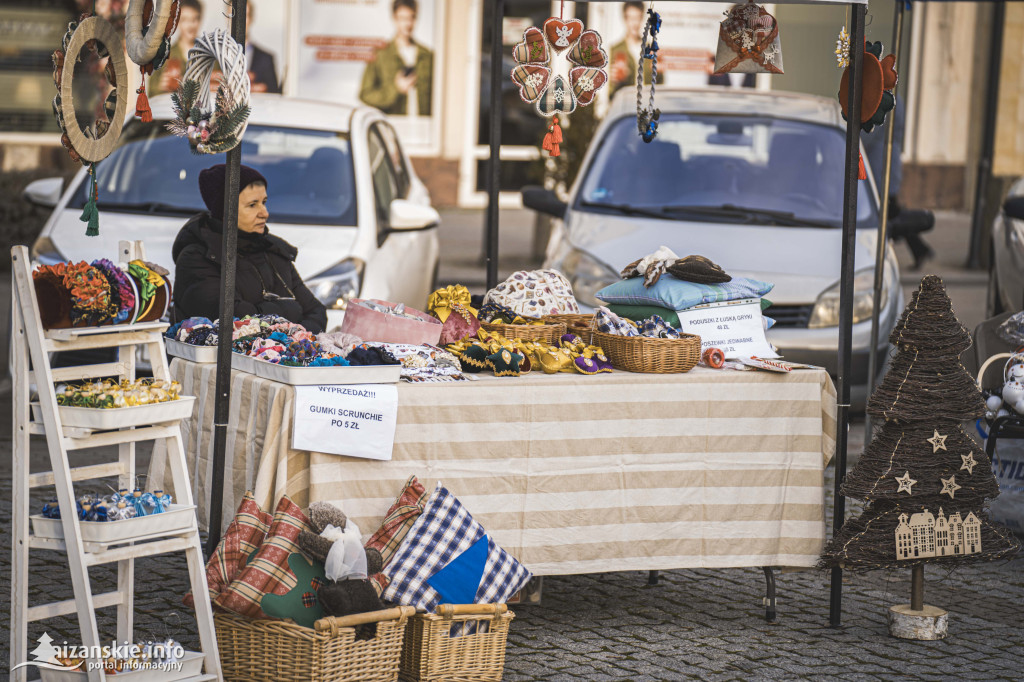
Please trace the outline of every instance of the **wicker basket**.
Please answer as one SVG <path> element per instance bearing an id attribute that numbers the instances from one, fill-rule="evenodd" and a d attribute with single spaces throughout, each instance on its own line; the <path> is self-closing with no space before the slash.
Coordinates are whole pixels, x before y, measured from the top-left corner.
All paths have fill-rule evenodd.
<path id="1" fill-rule="evenodd" d="M 544 319 L 547 321 L 565 324 L 568 332 L 580 334 L 593 328 L 594 318 L 594 314 L 571 313 L 552 315 Z"/>
<path id="2" fill-rule="evenodd" d="M 701 350 L 701 340 L 699 336 L 683 333 L 679 339 L 656 338 L 638 336 L 630 337 L 609 334 L 597 331 L 591 331 L 581 337 L 589 343 L 601 347 L 616 369 L 644 373 L 678 373 L 687 372 L 699 363 Z"/>
<path id="3" fill-rule="evenodd" d="M 525 341 L 538 341 L 553 345 L 557 345 L 560 337 L 567 332 L 565 324 L 559 322 L 551 324 L 537 324 L 531 325 L 521 324 L 481 323 L 482 328 L 489 333 L 499 335 L 509 339 L 519 339 Z"/>
<path id="4" fill-rule="evenodd" d="M 437 608 L 438 614 L 418 614 L 410 618 L 402 651 L 400 679 L 406 682 L 447 682 L 455 680 L 463 682 L 500 682 L 503 676 L 507 637 L 510 623 L 515 615 L 503 604 L 455 605 L 443 604 Z M 452 638 L 449 633 L 453 624 L 473 620 L 489 624 L 487 631 Z"/>
<path id="5" fill-rule="evenodd" d="M 215 615 L 216 636 L 225 680 L 243 682 L 292 682 L 393 681 L 398 679 L 399 665 L 407 620 L 416 611 L 412 606 L 400 607 L 339 618 L 329 617 L 316 621 L 314 629 L 305 628 L 286 621 L 253 620 L 220 613 Z M 376 634 L 372 639 L 356 640 L 356 625 L 376 623 Z"/>

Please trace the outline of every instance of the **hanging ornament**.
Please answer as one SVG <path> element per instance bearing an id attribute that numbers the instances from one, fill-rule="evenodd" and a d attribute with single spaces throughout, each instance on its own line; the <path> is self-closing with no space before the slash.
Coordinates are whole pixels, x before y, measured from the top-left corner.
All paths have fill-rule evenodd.
<path id="1" fill-rule="evenodd" d="M 763 8 L 752 1 L 746 4 L 736 4 L 725 13 L 726 19 L 721 22 L 714 74 L 737 73 L 783 73 L 781 46 L 779 35 L 779 29 L 776 19 Z"/>
<path id="2" fill-rule="evenodd" d="M 538 115 L 552 119 L 541 147 L 552 156 L 559 156 L 562 136 L 558 115 L 567 116 L 579 106 L 587 106 L 593 103 L 597 93 L 608 81 L 606 68 L 608 61 L 607 53 L 603 49 L 601 36 L 595 31 L 585 29 L 581 20 L 551 17 L 539 28 L 535 26 L 527 28 L 523 34 L 523 40 L 513 48 L 513 57 L 517 64 L 511 72 L 511 78 L 518 87 L 521 100 L 534 104 Z M 556 69 L 553 60 L 563 54 L 568 63 Z"/>
<path id="3" fill-rule="evenodd" d="M 145 122 L 151 122 L 153 118 L 146 91 L 146 77 L 163 66 L 169 56 L 171 47 L 170 39 L 176 28 L 179 16 L 179 0 L 130 0 L 125 22 L 126 51 L 130 59 L 140 67 L 141 77 L 140 87 L 136 90 L 137 98 L 135 115 Z"/>
<path id="4" fill-rule="evenodd" d="M 836 56 L 838 68 L 845 68 L 849 66 L 850 39 L 844 24 L 839 34 L 836 43 L 835 56 Z"/>
<path id="5" fill-rule="evenodd" d="M 865 41 L 862 87 L 861 109 L 861 127 L 864 132 L 870 132 L 875 126 L 884 123 L 886 114 L 895 107 L 895 97 L 892 91 L 896 84 L 898 77 L 895 68 L 896 56 L 891 54 L 880 60 L 883 49 L 881 41 L 873 43 Z M 848 118 L 849 66 L 843 72 L 838 95 L 844 120 Z"/>
<path id="6" fill-rule="evenodd" d="M 659 49 L 657 41 L 657 35 L 660 31 L 662 21 L 660 15 L 652 9 L 647 9 L 648 18 L 643 31 L 641 42 L 641 50 L 637 66 L 637 122 L 639 133 L 645 143 L 650 143 L 656 137 L 660 110 L 654 107 L 655 87 L 657 80 L 657 53 Z M 648 105 L 645 109 L 642 105 L 642 94 L 645 68 L 644 59 L 651 61 L 651 81 Z"/>

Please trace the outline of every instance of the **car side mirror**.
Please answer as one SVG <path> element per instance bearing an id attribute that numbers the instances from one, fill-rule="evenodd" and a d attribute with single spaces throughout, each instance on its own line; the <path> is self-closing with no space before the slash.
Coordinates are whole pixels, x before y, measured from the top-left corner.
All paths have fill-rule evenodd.
<path id="1" fill-rule="evenodd" d="M 34 205 L 48 208 L 52 208 L 56 206 L 60 198 L 63 187 L 63 179 L 59 177 L 52 177 L 37 180 L 30 183 L 26 186 L 22 193 L 23 199 Z"/>
<path id="2" fill-rule="evenodd" d="M 1008 198 L 1003 205 L 1003 209 L 1008 217 L 1019 220 L 1024 220 L 1024 196 Z"/>
<path id="3" fill-rule="evenodd" d="M 560 219 L 564 217 L 568 207 L 567 203 L 558 199 L 557 195 L 551 190 L 538 186 L 525 186 L 521 191 L 523 205 L 534 210 Z"/>
<path id="4" fill-rule="evenodd" d="M 440 223 L 440 215 L 434 208 L 403 199 L 394 199 L 389 206 L 388 227 L 390 231 L 400 231 L 423 230 L 435 227 Z"/>

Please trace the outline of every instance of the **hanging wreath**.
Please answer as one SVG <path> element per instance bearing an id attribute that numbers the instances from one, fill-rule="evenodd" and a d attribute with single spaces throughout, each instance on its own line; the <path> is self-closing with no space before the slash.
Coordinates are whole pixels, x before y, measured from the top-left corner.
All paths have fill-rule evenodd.
<path id="1" fill-rule="evenodd" d="M 656 137 L 660 110 L 654 107 L 655 87 L 657 80 L 657 54 L 659 47 L 657 40 L 657 36 L 660 31 L 662 22 L 660 14 L 648 8 L 648 18 L 643 31 L 641 42 L 641 51 L 637 67 L 637 122 L 639 133 L 645 143 L 650 143 Z M 648 106 L 644 108 L 642 104 L 642 99 L 644 75 L 644 59 L 651 61 L 651 81 Z"/>
<path id="2" fill-rule="evenodd" d="M 511 71 L 511 78 L 518 85 L 521 99 L 528 103 L 534 103 L 537 113 L 544 117 L 553 118 L 541 147 L 552 156 L 559 156 L 562 137 L 558 116 L 571 114 L 578 106 L 587 106 L 593 103 L 597 93 L 609 80 L 604 67 L 609 63 L 607 53 L 603 50 L 601 37 L 595 30 L 585 30 L 582 22 L 575 18 L 567 20 L 552 17 L 545 21 L 542 28 L 530 27 L 524 31 L 523 40 L 514 47 L 513 56 L 518 65 Z M 552 59 L 563 52 L 569 63 L 568 80 L 562 75 L 553 76 Z"/>
<path id="3" fill-rule="evenodd" d="M 164 65 L 170 53 L 170 39 L 176 28 L 179 15 L 179 0 L 130 0 L 125 23 L 126 50 L 130 59 L 139 66 L 142 76 L 140 86 L 137 91 L 136 115 L 144 122 L 152 122 L 152 113 L 146 94 L 146 77 Z M 163 26 L 163 31 L 151 30 Z"/>
<path id="4" fill-rule="evenodd" d="M 127 68 L 121 41 L 112 25 L 101 17 L 84 15 L 80 21 L 70 23 L 62 42 L 62 50 L 56 50 L 52 55 L 54 65 L 53 78 L 58 92 L 53 101 L 53 112 L 62 132 L 61 141 L 72 159 L 88 167 L 90 186 L 87 200 L 80 219 L 88 224 L 86 235 L 92 236 L 98 235 L 98 191 L 95 172 L 95 165 L 112 152 L 119 138 L 127 107 L 127 97 L 123 88 L 118 85 L 128 83 Z M 75 65 L 82 60 L 82 52 L 89 49 L 100 59 L 107 58 L 103 74 L 113 89 L 106 97 L 93 125 L 82 128 L 78 125 L 75 112 L 73 83 Z"/>
<path id="5" fill-rule="evenodd" d="M 195 154 L 214 154 L 228 151 L 239 144 L 245 132 L 250 112 L 250 80 L 247 69 L 244 49 L 222 29 L 202 34 L 188 54 L 188 62 L 177 92 L 171 96 L 176 118 L 166 126 L 175 135 L 187 138 Z M 210 82 L 214 64 L 219 64 L 223 73 L 212 108 L 210 101 Z"/>

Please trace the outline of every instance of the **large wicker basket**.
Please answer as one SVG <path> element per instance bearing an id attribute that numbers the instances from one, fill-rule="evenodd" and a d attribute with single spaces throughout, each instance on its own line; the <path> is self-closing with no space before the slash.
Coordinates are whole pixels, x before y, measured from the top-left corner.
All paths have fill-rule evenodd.
<path id="1" fill-rule="evenodd" d="M 561 336 L 566 333 L 566 327 L 564 323 L 553 323 L 529 325 L 525 324 L 507 324 L 481 323 L 482 328 L 490 333 L 502 336 L 509 339 L 519 339 L 525 341 L 538 341 L 553 345 L 557 345 Z"/>
<path id="2" fill-rule="evenodd" d="M 515 615 L 503 604 L 455 605 L 443 604 L 438 607 L 436 614 L 418 614 L 410 618 L 402 651 L 400 679 L 406 682 L 500 682 L 503 676 L 507 637 L 510 623 Z M 477 633 L 452 638 L 450 632 L 453 624 L 478 620 Z M 486 623 L 486 632 L 481 626 Z"/>
<path id="3" fill-rule="evenodd" d="M 557 314 L 544 318 L 546 321 L 565 324 L 568 332 L 580 334 L 585 330 L 589 330 L 593 328 L 594 324 L 594 314 L 574 313 L 566 313 L 564 314 Z"/>
<path id="4" fill-rule="evenodd" d="M 407 619 L 416 612 L 412 606 L 401 607 L 338 618 L 330 617 L 318 620 L 313 629 L 282 621 L 244 619 L 232 615 L 219 613 L 215 615 L 216 636 L 225 680 L 243 682 L 341 682 L 345 681 L 380 682 L 397 680 Z M 356 626 L 376 622 L 376 633 L 372 639 L 356 640 Z"/>
<path id="5" fill-rule="evenodd" d="M 701 340 L 699 336 L 683 333 L 679 339 L 656 338 L 638 336 L 628 337 L 593 331 L 583 336 L 586 341 L 602 348 L 615 368 L 631 372 L 652 373 L 678 373 L 687 372 L 699 363 L 701 350 Z"/>

